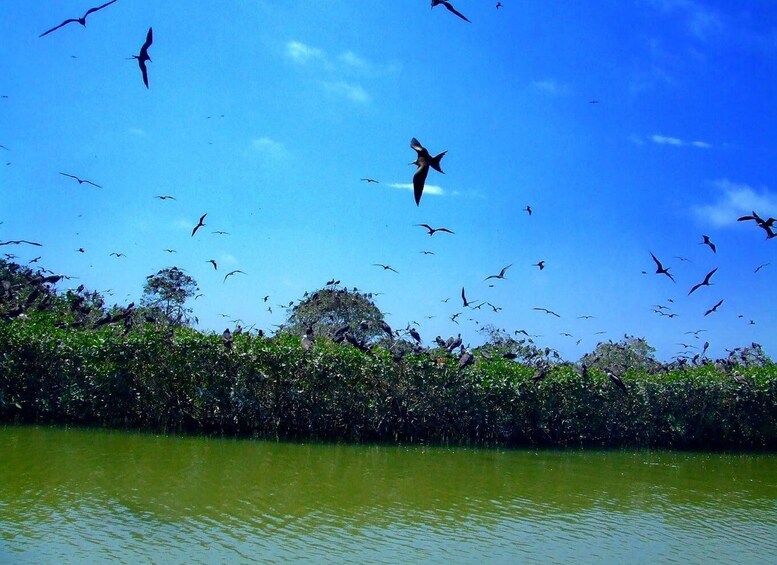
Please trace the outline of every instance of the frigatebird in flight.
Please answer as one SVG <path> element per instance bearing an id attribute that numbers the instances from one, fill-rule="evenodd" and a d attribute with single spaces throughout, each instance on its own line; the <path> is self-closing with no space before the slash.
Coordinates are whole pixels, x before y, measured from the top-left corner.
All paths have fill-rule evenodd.
<path id="1" fill-rule="evenodd" d="M 390 270 L 396 273 L 399 273 L 394 268 L 389 265 L 379 264 L 373 264 L 373 266 L 377 266 L 381 267 L 385 270 Z"/>
<path id="2" fill-rule="evenodd" d="M 499 274 L 495 275 L 491 275 L 485 278 L 484 280 L 495 279 L 505 279 L 505 274 L 506 270 L 510 268 L 513 265 L 511 264 L 502 268 Z"/>
<path id="3" fill-rule="evenodd" d="M 241 270 L 233 270 L 226 274 L 223 282 L 226 282 L 226 280 L 229 276 L 240 273 L 241 274 L 248 274 Z"/>
<path id="4" fill-rule="evenodd" d="M 411 138 L 410 146 L 417 152 L 417 160 L 410 163 L 418 166 L 413 177 L 414 193 L 416 204 L 419 205 L 430 166 L 442 174 L 444 174 L 440 167 L 440 161 L 447 152 L 446 150 L 436 156 L 432 157 L 426 148 L 424 148 L 416 138 Z"/>
<path id="5" fill-rule="evenodd" d="M 204 220 L 208 213 L 204 213 L 200 218 L 198 223 L 194 228 L 191 235 L 194 236 L 197 231 L 199 228 L 204 226 Z"/>
<path id="6" fill-rule="evenodd" d="M 147 33 L 146 39 L 140 50 L 139 55 L 133 55 L 132 58 L 137 59 L 139 67 L 142 73 L 143 82 L 147 88 L 149 87 L 146 61 L 152 61 L 148 53 L 148 49 L 153 41 L 153 34 L 151 26 Z"/>
<path id="7" fill-rule="evenodd" d="M 423 227 L 427 230 L 429 235 L 432 236 L 438 231 L 452 234 L 456 233 L 449 229 L 444 227 L 438 228 L 434 228 L 429 225 L 424 223 L 425 224 L 416 224 L 416 226 Z"/>
<path id="8" fill-rule="evenodd" d="M 708 245 L 713 252 L 714 253 L 716 253 L 716 247 L 714 243 L 710 240 L 709 236 L 705 235 L 702 235 L 703 239 L 704 240 L 698 244 L 704 244 Z"/>
<path id="9" fill-rule="evenodd" d="M 717 270 L 717 267 L 707 274 L 702 282 L 697 284 L 692 287 L 688 294 L 689 295 L 702 286 L 710 286 L 710 280 L 712 276 Z"/>
<path id="10" fill-rule="evenodd" d="M 42 37 L 70 23 L 76 22 L 80 24 L 85 27 L 86 23 L 86 18 L 92 13 L 102 9 L 116 2 L 118 0 L 112 0 L 100 6 L 91 8 L 80 18 L 71 18 L 64 21 L 60 24 L 56 26 L 41 34 L 39 37 Z"/>
<path id="11" fill-rule="evenodd" d="M 541 311 L 552 315 L 560 318 L 559 314 L 553 311 L 546 308 L 540 307 L 534 307 L 533 310 Z"/>
<path id="12" fill-rule="evenodd" d="M 664 268 L 660 261 L 656 258 L 654 254 L 650 253 L 657 266 L 656 274 L 664 274 L 670 278 L 674 282 L 676 282 L 674 278 L 670 272 L 669 274 L 669 268 Z"/>
<path id="13" fill-rule="evenodd" d="M 449 11 L 465 21 L 471 23 L 469 19 L 455 9 L 448 0 L 431 0 L 431 7 L 433 8 L 439 5 L 445 6 Z"/>
<path id="14" fill-rule="evenodd" d="M 722 304 L 724 300 L 722 299 L 711 308 L 705 312 L 704 316 L 706 316 L 711 313 L 716 312 L 718 307 Z"/>
<path id="15" fill-rule="evenodd" d="M 89 180 L 83 179 L 80 178 L 74 175 L 61 172 L 60 173 L 61 175 L 77 180 L 79 184 L 84 184 L 84 183 L 92 185 L 98 188 L 103 188 L 102 186 L 95 183 Z"/>

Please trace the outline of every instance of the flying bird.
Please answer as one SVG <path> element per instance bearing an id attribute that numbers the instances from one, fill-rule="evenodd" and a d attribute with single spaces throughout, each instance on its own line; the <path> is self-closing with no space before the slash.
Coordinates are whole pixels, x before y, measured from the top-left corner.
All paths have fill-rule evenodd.
<path id="1" fill-rule="evenodd" d="M 137 59 L 139 67 L 142 73 L 143 82 L 147 88 L 149 87 L 146 61 L 152 61 L 148 53 L 148 49 L 153 41 L 153 34 L 151 26 L 147 33 L 146 39 L 140 50 L 139 55 L 133 55 L 132 58 Z"/>
<path id="2" fill-rule="evenodd" d="M 560 315 L 553 311 L 542 307 L 534 307 L 533 310 L 542 311 L 548 314 L 550 314 L 560 318 Z"/>
<path id="3" fill-rule="evenodd" d="M 389 265 L 379 264 L 373 264 L 373 266 L 377 266 L 381 267 L 385 270 L 390 270 L 396 273 L 399 273 L 394 268 Z"/>
<path id="4" fill-rule="evenodd" d="M 754 273 L 758 273 L 762 268 L 769 265 L 770 263 L 767 262 L 760 265 L 754 270 Z"/>
<path id="5" fill-rule="evenodd" d="M 217 262 L 215 260 L 211 259 L 211 260 L 206 261 L 210 263 L 214 266 L 214 270 L 217 270 L 218 266 L 217 267 Z"/>
<path id="6" fill-rule="evenodd" d="M 689 295 L 702 286 L 711 286 L 710 280 L 712 276 L 717 270 L 717 267 L 707 274 L 702 282 L 697 284 L 692 287 L 688 294 Z"/>
<path id="7" fill-rule="evenodd" d="M 223 282 L 226 282 L 226 280 L 229 276 L 240 273 L 241 274 L 248 274 L 241 270 L 233 270 L 226 274 Z"/>
<path id="8" fill-rule="evenodd" d="M 465 294 L 465 290 L 463 286 L 461 292 L 461 296 L 463 303 L 463 307 L 468 307 L 470 303 L 466 298 Z"/>
<path id="9" fill-rule="evenodd" d="M 452 234 L 456 233 L 445 227 L 438 228 L 434 228 L 427 224 L 416 224 L 416 226 L 423 227 L 427 230 L 429 235 L 432 236 L 438 231 Z"/>
<path id="10" fill-rule="evenodd" d="M 676 282 L 674 278 L 670 272 L 669 274 L 669 268 L 664 268 L 660 261 L 656 258 L 654 254 L 650 253 L 657 266 L 656 274 L 664 274 L 670 278 L 674 282 Z"/>
<path id="11" fill-rule="evenodd" d="M 711 308 L 705 312 L 704 316 L 706 316 L 710 314 L 711 313 L 716 312 L 718 307 L 722 304 L 724 300 L 722 299 Z"/>
<path id="12" fill-rule="evenodd" d="M 777 233 L 773 231 L 774 224 L 777 220 L 777 219 L 771 217 L 766 220 L 762 219 L 754 210 L 751 215 L 739 217 L 737 221 L 746 221 L 751 220 L 755 221 L 757 225 L 766 231 L 766 238 L 769 239 L 777 237 Z"/>
<path id="13" fill-rule="evenodd" d="M 198 223 L 194 228 L 191 235 L 194 236 L 197 231 L 199 228 L 204 226 L 204 220 L 208 213 L 204 213 L 200 218 Z"/>
<path id="14" fill-rule="evenodd" d="M 412 138 L 410 144 L 411 148 L 417 152 L 417 160 L 410 163 L 418 166 L 413 176 L 414 193 L 416 204 L 419 206 L 425 183 L 430 167 L 444 174 L 440 167 L 440 161 L 447 151 L 444 151 L 433 158 L 425 147 L 424 148 L 416 138 Z"/>
<path id="15" fill-rule="evenodd" d="M 376 180 L 371 178 L 362 178 L 359 180 L 369 183 L 378 183 L 380 182 Z"/>
<path id="16" fill-rule="evenodd" d="M 126 257 L 127 256 L 123 253 L 113 252 L 108 255 L 113 256 L 114 256 L 118 258 L 122 257 Z"/>
<path id="17" fill-rule="evenodd" d="M 530 217 L 532 214 L 532 210 L 531 206 L 527 205 L 523 210 L 527 212 Z"/>
<path id="18" fill-rule="evenodd" d="M 533 266 L 539 267 L 540 270 L 543 270 L 545 265 L 545 261 L 543 260 L 542 260 L 537 263 L 532 265 Z"/>
<path id="19" fill-rule="evenodd" d="M 84 184 L 84 183 L 92 185 L 98 188 L 103 188 L 103 187 L 89 180 L 83 179 L 80 178 L 74 175 L 61 172 L 59 173 L 61 175 L 77 180 L 79 184 Z"/>
<path id="20" fill-rule="evenodd" d="M 716 245 L 710 240 L 709 236 L 706 235 L 702 235 L 703 239 L 704 240 L 698 244 L 704 244 L 708 245 L 713 252 L 714 253 L 716 253 Z"/>
<path id="21" fill-rule="evenodd" d="M 56 26 L 41 34 L 39 37 L 42 37 L 70 23 L 76 22 L 80 24 L 85 27 L 86 23 L 86 18 L 92 13 L 102 9 L 116 2 L 118 0 L 112 0 L 100 6 L 91 8 L 80 18 L 71 18 L 64 21 L 60 24 Z"/>
<path id="22" fill-rule="evenodd" d="M 431 251 L 425 250 L 418 252 L 425 255 L 434 255 L 435 253 Z"/>
<path id="23" fill-rule="evenodd" d="M 505 274 L 506 270 L 510 268 L 513 265 L 511 264 L 502 268 L 499 274 L 495 275 L 491 275 L 485 278 L 484 280 L 495 279 L 505 279 Z"/>
<path id="24" fill-rule="evenodd" d="M 229 232 L 224 231 L 220 230 L 217 230 L 212 232 L 213 234 L 224 235 L 229 235 Z"/>
<path id="25" fill-rule="evenodd" d="M 154 197 L 161 200 L 176 200 L 176 198 L 172 196 L 168 195 L 159 195 L 157 196 Z"/>
<path id="26" fill-rule="evenodd" d="M 431 7 L 433 8 L 439 5 L 445 6 L 449 11 L 465 21 L 471 23 L 469 19 L 455 9 L 448 0 L 431 0 Z"/>
<path id="27" fill-rule="evenodd" d="M 43 245 L 39 243 L 26 240 L 10 240 L 5 242 L 0 242 L 0 246 L 11 245 L 27 244 L 40 247 Z"/>

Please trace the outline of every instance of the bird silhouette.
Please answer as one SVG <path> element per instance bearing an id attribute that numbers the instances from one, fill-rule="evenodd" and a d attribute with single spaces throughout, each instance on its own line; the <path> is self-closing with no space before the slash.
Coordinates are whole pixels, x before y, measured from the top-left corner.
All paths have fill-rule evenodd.
<path id="1" fill-rule="evenodd" d="M 362 178 L 359 180 L 369 183 L 378 183 L 380 182 L 372 178 Z"/>
<path id="2" fill-rule="evenodd" d="M 211 260 L 206 261 L 210 263 L 214 266 L 214 270 L 216 270 L 218 269 L 217 262 L 215 260 L 211 259 Z"/>
<path id="3" fill-rule="evenodd" d="M 532 265 L 533 266 L 539 267 L 540 270 L 543 270 L 545 265 L 545 261 L 543 260 L 542 260 L 537 263 Z"/>
<path id="4" fill-rule="evenodd" d="M 708 245 L 713 252 L 714 253 L 716 253 L 716 245 L 710 240 L 709 236 L 706 235 L 702 235 L 703 239 L 704 240 L 698 244 L 704 244 Z"/>
<path id="5" fill-rule="evenodd" d="M 471 23 L 469 19 L 465 17 L 462 13 L 458 12 L 450 3 L 448 0 L 431 0 L 431 7 L 433 8 L 439 5 L 445 6 L 449 11 L 465 21 Z"/>
<path id="6" fill-rule="evenodd" d="M 118 0 L 112 0 L 100 6 L 91 8 L 80 18 L 71 18 L 64 21 L 60 24 L 41 34 L 39 37 L 42 37 L 70 23 L 76 22 L 80 24 L 85 27 L 86 23 L 86 18 L 92 13 L 102 9 L 116 2 Z"/>
<path id="7" fill-rule="evenodd" d="M 43 245 L 41 244 L 36 242 L 25 240 L 11 240 L 4 242 L 0 242 L 0 246 L 11 245 L 27 244 L 40 247 Z"/>
<path id="8" fill-rule="evenodd" d="M 709 314 L 717 311 L 718 307 L 722 304 L 724 300 L 722 299 L 711 308 L 705 312 L 704 316 L 710 315 Z"/>
<path id="9" fill-rule="evenodd" d="M 466 296 L 465 295 L 465 291 L 464 287 L 462 287 L 461 292 L 461 296 L 463 303 L 463 307 L 465 307 L 465 308 L 469 306 L 471 302 L 467 300 Z"/>
<path id="10" fill-rule="evenodd" d="M 435 255 L 435 253 L 431 251 L 425 250 L 418 252 L 425 255 Z"/>
<path id="11" fill-rule="evenodd" d="M 159 195 L 157 196 L 154 197 L 161 200 L 176 200 L 176 198 L 172 196 L 168 195 Z"/>
<path id="12" fill-rule="evenodd" d="M 127 256 L 123 253 L 113 252 L 108 255 L 113 256 L 114 256 L 118 258 L 122 257 L 126 257 Z"/>
<path id="13" fill-rule="evenodd" d="M 103 188 L 102 186 L 95 183 L 89 180 L 83 179 L 80 178 L 74 175 L 61 172 L 59 174 L 76 180 L 80 184 L 84 184 L 84 183 L 92 185 L 98 188 Z"/>
<path id="14" fill-rule="evenodd" d="M 717 267 L 707 274 L 702 282 L 697 284 L 692 287 L 688 294 L 689 295 L 702 286 L 710 286 L 710 280 L 712 276 L 717 270 Z"/>
<path id="15" fill-rule="evenodd" d="M 766 263 L 760 264 L 754 271 L 754 273 L 758 273 L 762 268 L 767 266 L 771 263 Z"/>
<path id="16" fill-rule="evenodd" d="M 532 214 L 532 210 L 531 206 L 527 205 L 523 210 L 527 212 L 530 217 Z"/>
<path id="17" fill-rule="evenodd" d="M 423 227 L 428 231 L 428 235 L 433 236 L 435 232 L 439 231 L 452 234 L 456 233 L 445 227 L 438 228 L 434 228 L 427 224 L 415 224 L 419 227 Z"/>
<path id="18" fill-rule="evenodd" d="M 560 318 L 559 314 L 553 311 L 546 308 L 540 307 L 534 307 L 533 310 L 545 312 L 546 313 Z"/>
<path id="19" fill-rule="evenodd" d="M 420 205 L 420 201 L 424 188 L 426 178 L 430 167 L 444 174 L 440 167 L 440 161 L 447 151 L 444 151 L 433 158 L 425 147 L 424 148 L 416 138 L 412 138 L 410 144 L 411 148 L 415 150 L 417 154 L 417 158 L 412 164 L 418 165 L 413 177 L 414 195 L 417 206 Z"/>
<path id="20" fill-rule="evenodd" d="M 147 88 L 149 87 L 146 61 L 151 62 L 152 61 L 148 53 L 148 49 L 153 41 L 153 34 L 151 26 L 147 33 L 146 39 L 140 50 L 139 55 L 133 55 L 132 58 L 137 59 L 139 67 L 142 73 L 142 78 L 144 83 Z"/>
<path id="21" fill-rule="evenodd" d="M 408 331 L 411 336 L 416 342 L 420 344 L 422 340 L 420 335 L 418 331 L 414 328 L 410 327 Z"/>
<path id="22" fill-rule="evenodd" d="M 766 220 L 762 219 L 754 210 L 751 215 L 744 216 L 740 217 L 737 221 L 746 221 L 751 220 L 755 221 L 758 226 L 765 230 L 767 239 L 777 237 L 777 233 L 773 229 L 775 222 L 777 222 L 777 219 L 771 217 Z"/>
<path id="23" fill-rule="evenodd" d="M 660 261 L 656 258 L 654 254 L 650 253 L 657 266 L 656 274 L 664 274 L 670 278 L 674 282 L 676 282 L 673 276 L 669 272 L 669 268 L 664 268 Z"/>
<path id="24" fill-rule="evenodd" d="M 385 270 L 390 270 L 396 273 L 399 273 L 394 268 L 389 265 L 379 264 L 373 264 L 373 266 L 377 266 L 381 267 Z"/>
<path id="25" fill-rule="evenodd" d="M 499 273 L 500 274 L 487 276 L 484 280 L 495 279 L 505 279 L 505 274 L 506 270 L 510 268 L 512 265 L 511 263 L 510 265 L 503 267 Z"/>
<path id="26" fill-rule="evenodd" d="M 197 232 L 199 228 L 204 226 L 204 220 L 208 213 L 204 213 L 200 218 L 198 223 L 194 228 L 191 235 L 194 236 L 196 232 Z"/>
<path id="27" fill-rule="evenodd" d="M 226 279 L 231 276 L 235 274 L 248 274 L 241 270 L 234 270 L 232 271 L 231 271 L 225 275 L 223 282 L 226 282 Z"/>
<path id="28" fill-rule="evenodd" d="M 222 235 L 229 235 L 229 232 L 224 231 L 220 230 L 217 230 L 212 232 L 213 234 Z"/>

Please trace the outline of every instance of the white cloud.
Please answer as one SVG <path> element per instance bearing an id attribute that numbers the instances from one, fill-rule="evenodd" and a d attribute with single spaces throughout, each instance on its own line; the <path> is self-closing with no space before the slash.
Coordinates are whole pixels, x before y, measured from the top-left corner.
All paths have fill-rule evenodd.
<path id="1" fill-rule="evenodd" d="M 645 144 L 644 140 L 639 136 L 635 134 L 633 134 L 628 137 L 629 141 L 637 145 L 641 146 Z"/>
<path id="2" fill-rule="evenodd" d="M 287 152 L 285 147 L 282 143 L 265 136 L 255 139 L 251 143 L 251 148 L 256 151 L 273 157 L 279 158 L 285 156 Z"/>
<path id="3" fill-rule="evenodd" d="M 544 79 L 546 80 L 534 81 L 530 84 L 535 90 L 554 95 L 562 95 L 567 93 L 569 89 L 566 85 L 560 84 L 554 80 L 550 79 Z"/>
<path id="4" fill-rule="evenodd" d="M 650 138 L 654 143 L 661 144 L 665 144 L 679 146 L 684 145 L 684 142 L 678 138 L 655 134 Z"/>
<path id="5" fill-rule="evenodd" d="M 445 194 L 444 190 L 440 186 L 436 185 L 425 184 L 424 191 L 424 195 L 441 195 Z M 387 185 L 393 188 L 395 188 L 413 191 L 414 187 L 412 183 L 391 183 Z"/>
<path id="6" fill-rule="evenodd" d="M 135 136 L 141 137 L 146 136 L 146 132 L 143 129 L 135 127 L 131 127 L 130 129 L 129 127 L 128 133 Z"/>
<path id="7" fill-rule="evenodd" d="M 707 149 L 713 147 L 710 143 L 698 140 L 689 142 L 687 142 L 679 138 L 661 135 L 659 134 L 653 134 L 650 139 L 655 143 L 659 144 L 677 146 L 685 146 L 689 145 L 698 148 Z"/>
<path id="8" fill-rule="evenodd" d="M 736 224 L 737 218 L 755 211 L 763 217 L 773 216 L 777 215 L 777 196 L 764 187 L 759 192 L 748 185 L 731 182 L 727 179 L 719 179 L 712 184 L 719 192 L 719 198 L 714 204 L 693 207 L 693 211 L 699 219 L 710 222 L 717 227 Z"/>
<path id="9" fill-rule="evenodd" d="M 370 66 L 368 62 L 351 51 L 349 50 L 342 53 L 338 58 L 341 62 L 350 67 L 363 70 L 368 70 Z"/>
<path id="10" fill-rule="evenodd" d="M 344 96 L 350 100 L 360 103 L 367 103 L 371 99 L 367 92 L 359 85 L 354 85 L 341 81 L 338 82 L 325 82 L 323 83 L 326 89 L 337 94 Z"/>
<path id="11" fill-rule="evenodd" d="M 297 41 L 289 41 L 286 45 L 286 55 L 295 62 L 304 64 L 311 60 L 317 59 L 320 60 L 325 60 L 325 56 L 322 50 L 307 45 Z"/>

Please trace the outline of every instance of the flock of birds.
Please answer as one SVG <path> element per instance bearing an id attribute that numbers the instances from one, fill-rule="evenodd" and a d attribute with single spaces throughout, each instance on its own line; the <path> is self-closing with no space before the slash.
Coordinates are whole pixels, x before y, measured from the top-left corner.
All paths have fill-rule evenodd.
<path id="1" fill-rule="evenodd" d="M 412 179 L 415 206 L 420 205 L 430 168 L 443 175 L 441 161 L 448 151 L 443 151 L 434 155 L 413 136 L 410 141 L 410 148 L 416 153 L 416 159 L 410 163 L 417 166 Z M 131 57 L 137 61 L 145 87 L 149 89 L 148 62 L 152 62 L 148 51 L 153 42 L 153 30 L 150 26 L 138 54 Z M 76 23 L 86 27 L 87 18 L 113 5 L 118 0 L 111 0 L 103 4 L 89 9 L 81 17 L 69 18 L 40 34 L 41 39 L 70 24 Z M 775 237 L 775 217 L 762 218 L 754 210 L 751 215 L 740 217 L 741 222 L 751 221 L 771 239 Z M 472 357 L 463 344 L 460 335 L 445 342 L 438 335 L 435 340 L 438 345 L 450 351 L 460 347 L 461 367 L 472 362 Z M 463 286 L 460 295 L 462 308 L 474 311 L 488 306 L 495 314 L 503 309 L 487 301 L 468 299 Z M 690 287 L 689 296 L 702 288 L 712 286 L 712 279 L 718 270 L 717 266 L 707 273 L 702 280 Z M 441 5 L 464 22 L 472 23 L 447 0 L 431 0 L 432 9 Z M 675 277 L 659 258 L 649 252 L 656 266 L 656 274 L 663 275 L 676 283 Z M 493 286 L 497 281 L 506 280 L 506 273 L 512 267 L 512 263 L 501 268 L 498 273 L 488 275 L 483 280 Z M 424 229 L 430 237 L 438 233 L 454 235 L 454 231 L 446 227 L 434 227 L 426 223 L 415 224 Z M 87 184 L 99 189 L 101 185 L 91 180 L 66 172 L 58 173 L 81 184 Z M 420 346 L 422 339 L 416 328 L 418 322 L 411 322 L 404 331 Z M 673 317 L 677 315 L 667 305 L 656 305 L 655 310 L 659 315 Z M 206 225 L 205 221 L 208 214 L 203 213 L 190 233 L 192 238 Z M 40 243 L 24 240 L 0 241 L 0 246 L 27 244 L 40 247 Z M 703 235 L 700 244 L 707 245 L 713 254 L 717 252 L 716 246 L 707 235 Z M 392 265 L 381 263 L 372 263 L 376 267 L 388 272 L 399 273 Z M 722 298 L 704 312 L 704 317 L 714 313 L 723 303 Z M 550 309 L 538 306 L 532 309 L 557 317 L 561 317 L 558 313 Z M 241 270 L 236 269 L 226 273 L 222 282 L 237 274 L 248 274 Z M 462 312 L 458 311 L 450 315 L 451 322 L 457 324 Z M 531 265 L 541 271 L 545 269 L 545 259 Z M 309 330 L 303 337 L 303 346 L 314 338 Z M 371 177 L 363 177 L 360 181 L 377 184 L 381 181 Z M 175 200 L 174 196 L 167 194 L 155 196 L 160 200 Z M 524 329 L 514 331 L 514 335 L 523 334 L 531 340 L 531 335 Z M 533 213 L 531 204 L 522 209 L 530 218 Z M 228 329 L 224 334 L 225 343 L 231 343 L 231 334 Z M 215 271 L 220 267 L 215 259 L 208 259 Z M 337 336 L 347 340 L 350 333 L 345 330 Z M 757 267 L 756 273 L 769 264 L 764 263 Z M 124 257 L 124 253 L 114 252 L 111 256 Z M 582 315 L 579 319 L 592 319 L 592 315 Z M 224 230 L 212 232 L 221 235 L 228 235 Z M 333 279 L 326 284 L 335 285 L 340 282 Z M 503 8 L 502 2 L 496 2 L 496 9 Z M 432 251 L 424 250 L 419 253 L 434 255 Z M 393 335 L 387 325 L 382 329 Z M 174 249 L 167 248 L 166 252 L 175 253 Z M 84 248 L 78 248 L 79 252 L 84 253 Z M 571 333 L 563 333 L 567 336 L 572 337 Z M 599 102 L 591 100 L 592 105 Z"/>

